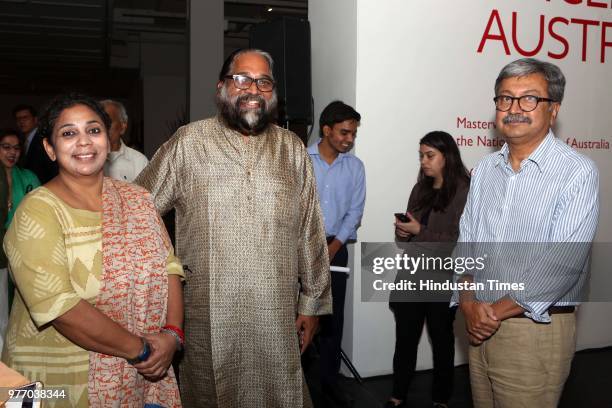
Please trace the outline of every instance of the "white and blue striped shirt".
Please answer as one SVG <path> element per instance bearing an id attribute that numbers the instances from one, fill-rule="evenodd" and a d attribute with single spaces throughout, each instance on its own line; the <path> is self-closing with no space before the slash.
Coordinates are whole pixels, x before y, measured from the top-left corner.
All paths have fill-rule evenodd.
<path id="1" fill-rule="evenodd" d="M 518 171 L 513 170 L 508 158 L 509 152 L 508 146 L 504 145 L 501 150 L 484 158 L 474 170 L 467 202 L 460 223 L 459 243 L 496 243 L 497 248 L 505 251 L 502 262 L 496 261 L 483 276 L 474 275 L 474 281 L 496 278 L 502 281 L 521 279 L 525 284 L 526 290 L 487 291 L 474 293 L 477 300 L 493 303 L 507 294 L 524 309 L 527 316 L 538 322 L 549 322 L 548 308 L 554 305 L 569 305 L 578 303 L 582 286 L 587 277 L 590 244 L 594 238 L 598 219 L 599 203 L 599 179 L 597 167 L 592 160 L 580 154 L 556 137 L 550 130 L 546 137 L 533 153 L 522 162 Z"/>

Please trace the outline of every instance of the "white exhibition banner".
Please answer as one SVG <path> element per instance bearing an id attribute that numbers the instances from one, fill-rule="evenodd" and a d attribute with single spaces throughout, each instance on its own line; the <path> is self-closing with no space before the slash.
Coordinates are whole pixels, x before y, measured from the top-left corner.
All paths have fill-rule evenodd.
<path id="1" fill-rule="evenodd" d="M 431 130 L 443 130 L 452 134 L 459 145 L 466 165 L 471 168 L 485 155 L 497 150 L 502 145 L 495 130 L 494 83 L 501 68 L 515 59 L 532 57 L 558 64 L 567 78 L 565 95 L 554 131 L 559 138 L 596 162 L 601 176 L 601 207 L 597 242 L 612 242 L 612 182 L 612 65 L 612 0 L 356 0 L 356 108 L 362 115 L 362 123 L 357 141 L 356 155 L 364 161 L 367 174 L 367 202 L 359 238 L 363 242 L 393 242 L 393 214 L 404 209 L 418 173 L 418 140 Z M 354 280 L 352 310 L 352 360 L 365 376 L 389 373 L 393 354 L 394 332 L 393 317 L 386 305 L 362 302 L 360 298 L 360 283 L 358 278 Z M 609 321 L 612 303 L 585 304 L 579 314 L 578 348 L 612 346 L 612 326 Z M 431 368 L 431 356 L 428 342 L 421 340 L 418 368 Z M 458 339 L 457 363 L 465 362 L 465 340 Z M 607 285 L 612 296 L 612 279 L 598 276 L 597 285 Z M 359 261 L 359 245 L 356 245 L 356 268 Z M 594 265 L 598 262 L 598 254 L 594 254 Z"/>

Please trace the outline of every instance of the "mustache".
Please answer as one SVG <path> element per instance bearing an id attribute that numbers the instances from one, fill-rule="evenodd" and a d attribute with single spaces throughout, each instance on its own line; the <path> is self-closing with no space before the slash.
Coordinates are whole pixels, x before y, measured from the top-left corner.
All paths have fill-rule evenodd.
<path id="1" fill-rule="evenodd" d="M 262 111 L 266 111 L 267 105 L 266 100 L 260 95 L 247 94 L 245 95 L 241 95 L 236 99 L 235 104 L 236 107 L 239 111 L 241 103 L 258 102 Z"/>
<path id="2" fill-rule="evenodd" d="M 520 123 L 524 123 L 531 124 L 532 122 L 531 118 L 524 116 L 520 114 L 508 114 L 507 116 L 502 119 L 503 124 Z"/>
<path id="3" fill-rule="evenodd" d="M 228 126 L 245 134 L 255 135 L 259 134 L 268 127 L 269 124 L 274 122 L 276 117 L 277 99 L 276 93 L 273 92 L 269 101 L 260 94 L 242 94 L 230 96 L 225 85 L 216 93 L 216 103 L 220 114 Z M 250 109 L 247 107 L 240 107 L 243 103 L 247 104 L 250 102 L 256 102 L 260 105 L 254 109 Z"/>

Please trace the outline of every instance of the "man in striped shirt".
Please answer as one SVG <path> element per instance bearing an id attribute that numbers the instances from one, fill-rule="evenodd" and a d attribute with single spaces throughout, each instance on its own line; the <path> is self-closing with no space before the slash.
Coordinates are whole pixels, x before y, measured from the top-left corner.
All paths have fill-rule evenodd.
<path id="1" fill-rule="evenodd" d="M 485 256 L 486 269 L 472 275 L 464 274 L 458 280 L 486 283 L 488 291 L 464 291 L 454 295 L 464 316 L 470 341 L 469 360 L 474 407 L 556 407 L 570 369 L 575 347 L 575 306 L 579 301 L 588 265 L 588 252 L 596 230 L 598 215 L 598 172 L 594 163 L 555 137 L 552 131 L 563 98 L 565 79 L 558 66 L 534 59 L 521 59 L 508 64 L 500 72 L 495 85 L 496 126 L 506 143 L 501 150 L 484 158 L 474 170 L 469 195 L 460 224 L 459 246 L 480 248 L 472 256 Z M 500 289 L 489 281 L 516 284 Z"/>

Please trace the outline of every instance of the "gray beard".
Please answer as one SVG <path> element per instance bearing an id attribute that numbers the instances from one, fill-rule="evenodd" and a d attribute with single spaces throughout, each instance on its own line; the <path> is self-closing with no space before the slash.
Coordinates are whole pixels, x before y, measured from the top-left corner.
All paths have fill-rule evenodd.
<path id="1" fill-rule="evenodd" d="M 226 86 L 222 86 L 217 94 L 216 101 L 219 111 L 226 124 L 231 128 L 247 135 L 257 135 L 264 131 L 276 119 L 277 96 L 274 90 L 270 100 L 266 101 L 262 96 L 248 94 L 231 97 L 228 94 Z M 256 100 L 260 105 L 259 109 L 240 109 L 241 101 Z"/>
<path id="2" fill-rule="evenodd" d="M 241 114 L 241 118 L 248 124 L 250 128 L 254 128 L 261 120 L 263 116 L 260 111 L 254 110 L 249 110 Z"/>

